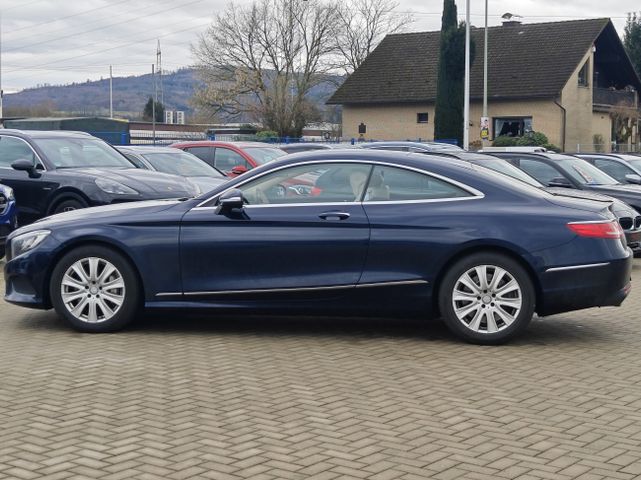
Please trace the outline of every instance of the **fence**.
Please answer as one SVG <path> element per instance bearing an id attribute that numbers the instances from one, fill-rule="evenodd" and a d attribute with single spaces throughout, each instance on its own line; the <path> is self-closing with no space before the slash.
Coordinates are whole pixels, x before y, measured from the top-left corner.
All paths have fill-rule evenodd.
<path id="1" fill-rule="evenodd" d="M 641 145 L 637 144 L 618 144 L 613 142 L 608 144 L 576 144 L 576 153 L 607 153 L 611 152 L 624 153 L 641 153 Z"/>

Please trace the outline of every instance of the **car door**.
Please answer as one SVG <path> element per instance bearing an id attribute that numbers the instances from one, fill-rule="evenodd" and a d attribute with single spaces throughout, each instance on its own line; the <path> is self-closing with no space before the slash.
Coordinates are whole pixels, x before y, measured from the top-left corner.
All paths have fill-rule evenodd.
<path id="1" fill-rule="evenodd" d="M 20 224 L 28 224 L 45 215 L 48 199 L 53 191 L 57 188 L 57 183 L 51 173 L 47 172 L 30 145 L 24 140 L 15 136 L 0 135 L 0 182 L 11 187 L 14 191 L 18 208 Z M 36 165 L 37 177 L 32 177 L 26 172 L 13 169 L 11 165 L 17 160 L 28 160 Z"/>
<path id="2" fill-rule="evenodd" d="M 183 148 L 183 150 L 192 154 L 196 156 L 210 165 L 214 167 L 214 148 L 209 146 L 192 146 Z"/>
<path id="3" fill-rule="evenodd" d="M 233 174 L 232 169 L 235 167 L 244 167 L 245 171 L 246 171 L 254 167 L 240 154 L 231 149 L 223 147 L 216 147 L 214 155 L 214 164 L 213 166 L 222 171 L 227 175 L 232 176 L 238 176 Z"/>
<path id="4" fill-rule="evenodd" d="M 188 212 L 183 218 L 181 230 L 182 283 L 185 295 L 197 299 L 226 299 L 240 296 L 244 299 L 291 296 L 316 297 L 320 295 L 340 295 L 353 287 L 361 276 L 369 239 L 369 223 L 360 200 L 371 165 L 334 161 L 291 166 L 272 171 L 237 185 L 247 203 L 241 210 L 229 212 L 218 211 L 217 197 Z M 296 185 L 314 183 L 323 178 L 323 188 L 296 189 Z"/>
<path id="5" fill-rule="evenodd" d="M 417 286 L 426 294 L 425 285 L 433 283 L 437 264 L 451 245 L 460 241 L 460 232 L 449 228 L 452 215 L 460 214 L 460 203 L 481 198 L 480 194 L 454 182 L 439 178 L 414 169 L 379 165 L 374 168 L 365 194 L 363 206 L 370 222 L 370 245 L 364 271 L 359 285 L 375 286 L 396 285 Z"/>

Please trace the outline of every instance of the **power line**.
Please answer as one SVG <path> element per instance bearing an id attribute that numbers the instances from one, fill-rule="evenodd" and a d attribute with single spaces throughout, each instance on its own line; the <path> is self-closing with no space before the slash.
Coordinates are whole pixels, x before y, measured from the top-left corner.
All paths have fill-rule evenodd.
<path id="1" fill-rule="evenodd" d="M 8 11 L 13 10 L 19 8 L 23 8 L 29 6 L 33 4 L 41 2 L 45 0 L 36 0 L 29 2 L 18 5 L 12 7 L 4 8 L 3 11 Z"/>
<path id="2" fill-rule="evenodd" d="M 133 21 L 157 15 L 198 3 L 205 1 L 203 0 L 194 0 L 183 4 L 162 10 L 156 11 L 152 13 L 138 16 L 114 23 L 105 25 L 80 32 L 76 32 L 68 35 L 52 38 L 38 42 L 8 49 L 4 49 L 3 53 L 5 53 L 28 49 L 32 47 L 49 43 L 93 32 L 132 22 Z"/>
<path id="3" fill-rule="evenodd" d="M 201 24 L 178 30 L 160 35 L 155 35 L 152 37 L 142 39 L 138 39 L 124 44 L 108 48 L 94 51 L 57 60 L 34 66 L 26 66 L 4 72 L 5 73 L 11 73 L 25 69 L 42 67 L 79 58 L 90 56 L 108 51 L 111 51 L 143 42 L 153 40 L 157 38 L 162 38 L 198 28 L 203 28 L 206 24 Z"/>
<path id="4" fill-rule="evenodd" d="M 46 21 L 21 27 L 5 32 L 6 35 L 10 35 L 16 32 L 28 29 L 31 29 L 63 20 L 76 17 L 97 11 L 107 8 L 110 8 L 117 5 L 128 2 L 130 0 L 122 0 L 115 3 L 105 5 L 73 14 L 56 18 L 51 20 Z"/>

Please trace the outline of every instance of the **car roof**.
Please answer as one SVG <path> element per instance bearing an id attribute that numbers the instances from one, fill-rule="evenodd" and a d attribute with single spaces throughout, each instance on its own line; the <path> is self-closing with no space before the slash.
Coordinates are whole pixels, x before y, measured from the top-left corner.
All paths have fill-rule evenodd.
<path id="1" fill-rule="evenodd" d="M 501 158 L 506 157 L 512 157 L 516 155 L 523 157 L 538 158 L 545 159 L 554 161 L 572 159 L 576 159 L 577 157 L 572 155 L 566 154 L 562 154 L 551 152 L 496 152 L 486 152 L 490 155 Z"/>
<path id="2" fill-rule="evenodd" d="M 427 148 L 450 149 L 454 151 L 461 151 L 460 147 L 452 144 L 439 142 L 425 142 L 403 141 L 377 141 L 375 142 L 370 142 L 358 144 L 361 148 L 372 148 L 376 146 L 401 146 L 406 147 Z"/>
<path id="3" fill-rule="evenodd" d="M 271 144 L 263 142 L 253 141 L 241 141 L 235 142 L 227 141 L 205 140 L 201 140 L 197 141 L 192 141 L 176 142 L 170 145 L 171 147 L 188 146 L 218 146 L 225 147 L 248 148 L 252 147 L 273 148 L 278 149 L 278 146 Z"/>
<path id="4" fill-rule="evenodd" d="M 178 154 L 185 153 L 180 150 L 176 148 L 161 146 L 155 146 L 133 145 L 126 145 L 122 146 L 115 146 L 115 148 L 121 151 L 144 154 L 145 153 L 171 153 Z"/>
<path id="5" fill-rule="evenodd" d="M 12 135 L 24 138 L 97 138 L 86 132 L 60 130 L 29 130 L 7 129 L 0 129 L 0 133 Z"/>

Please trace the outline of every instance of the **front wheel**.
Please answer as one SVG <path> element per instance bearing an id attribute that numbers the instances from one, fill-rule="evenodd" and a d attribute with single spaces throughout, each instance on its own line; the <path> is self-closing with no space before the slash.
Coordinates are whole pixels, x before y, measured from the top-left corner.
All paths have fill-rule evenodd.
<path id="1" fill-rule="evenodd" d="M 50 283 L 50 293 L 53 306 L 58 314 L 79 331 L 100 333 L 118 330 L 133 320 L 139 309 L 141 288 L 136 273 L 126 259 L 118 253 L 108 248 L 98 245 L 81 247 L 66 254 L 54 268 Z"/>
<path id="2" fill-rule="evenodd" d="M 78 199 L 68 199 L 62 201 L 56 205 L 51 214 L 56 214 L 73 211 L 84 208 L 88 206 L 85 202 Z"/>
<path id="3" fill-rule="evenodd" d="M 494 253 L 479 253 L 467 257 L 453 265 L 445 275 L 439 293 L 439 307 L 444 320 L 449 329 L 458 336 L 469 342 L 489 345 L 507 342 L 525 330 L 532 319 L 535 305 L 535 291 L 528 272 L 516 261 L 507 256 Z"/>

